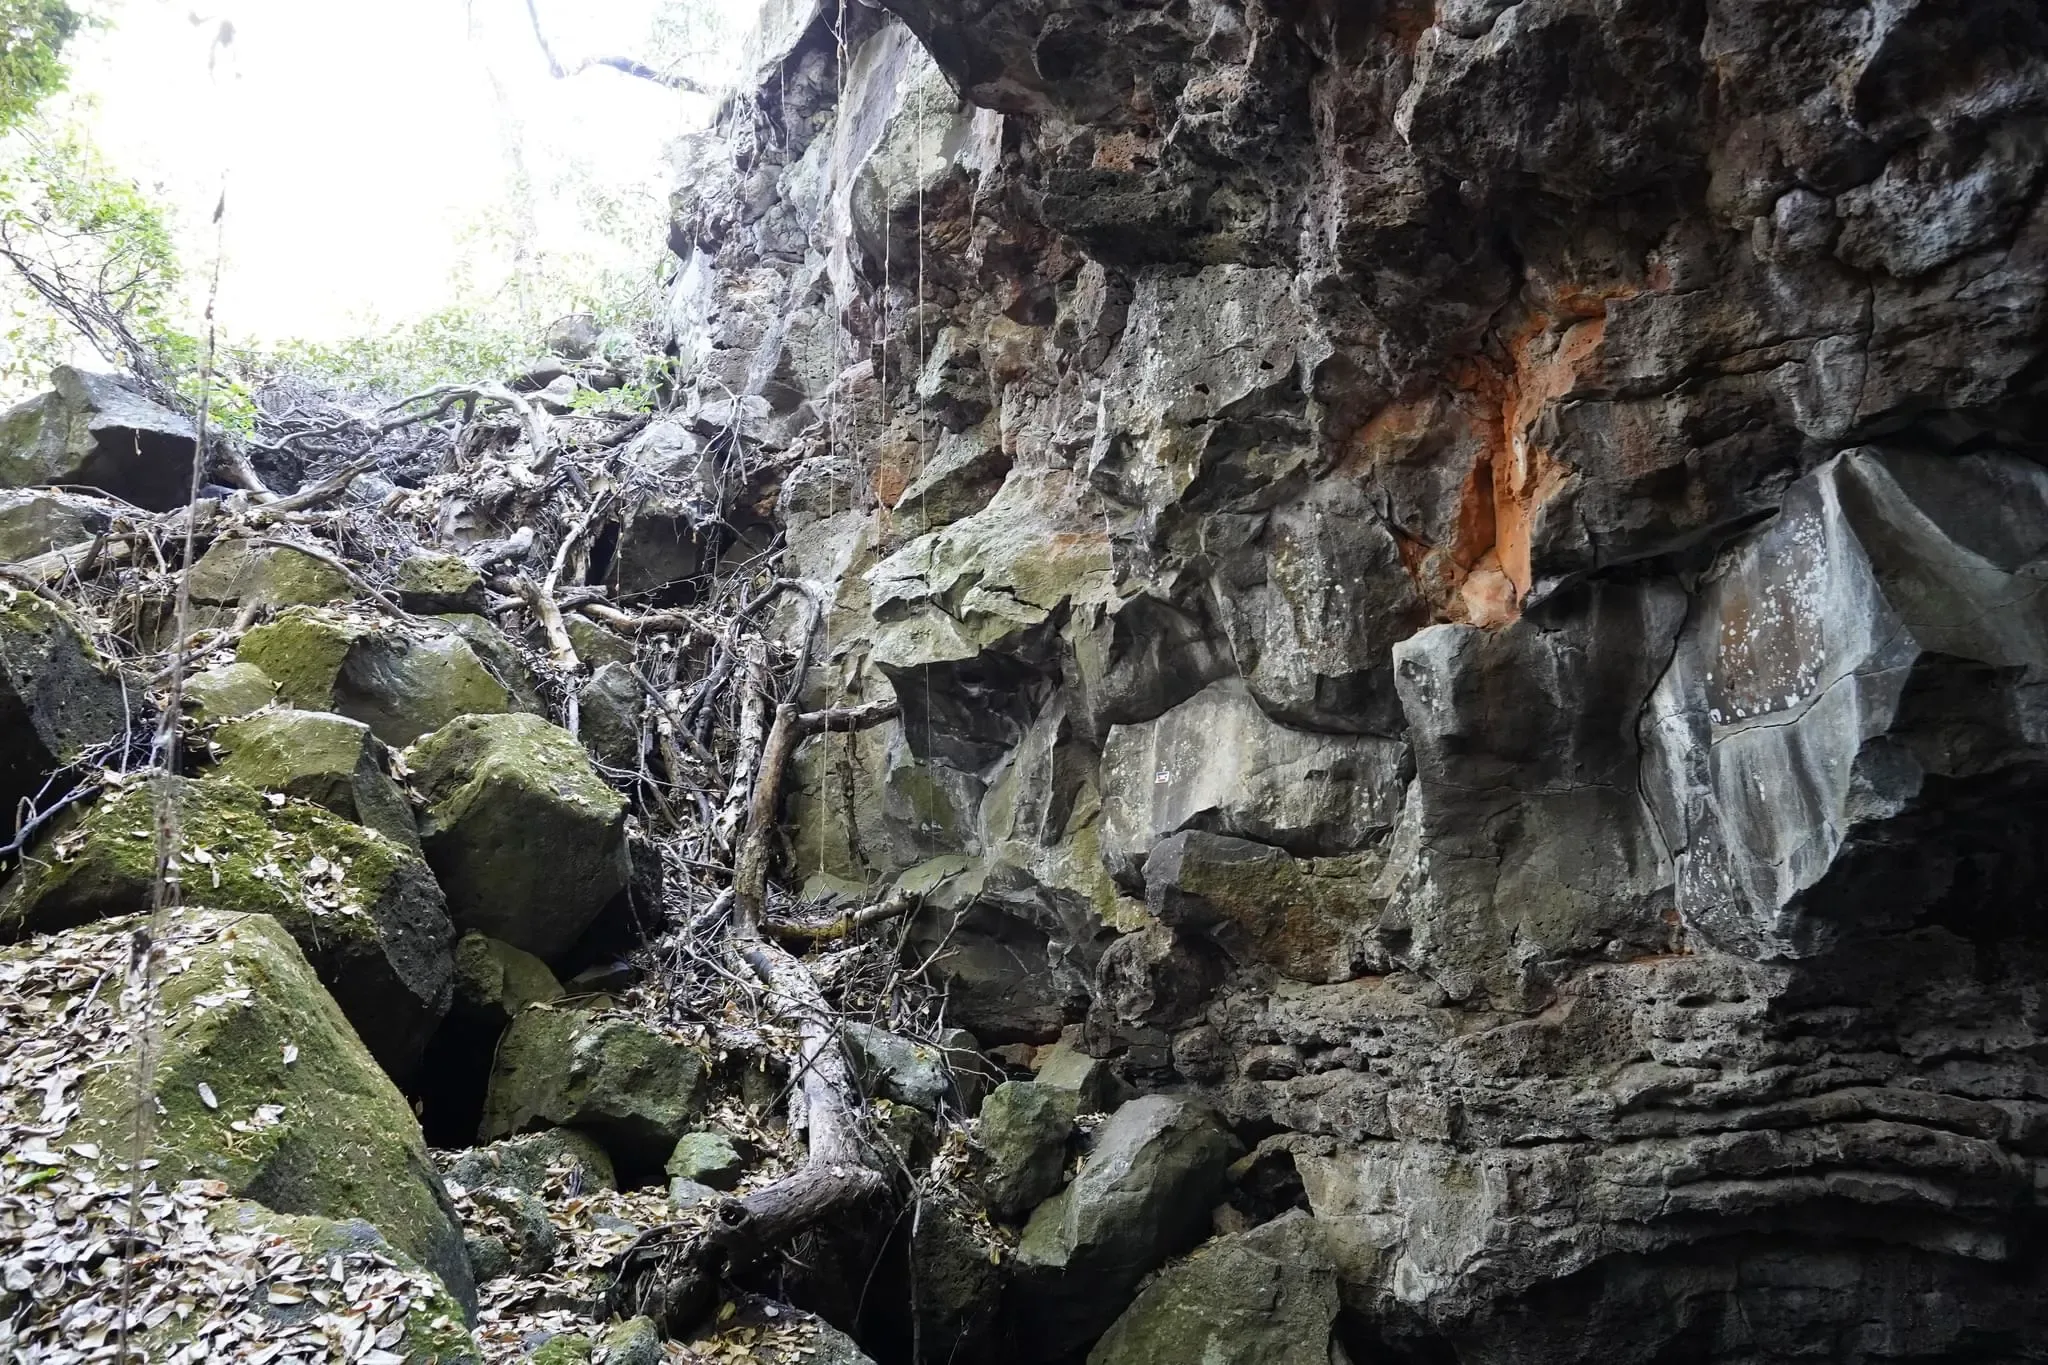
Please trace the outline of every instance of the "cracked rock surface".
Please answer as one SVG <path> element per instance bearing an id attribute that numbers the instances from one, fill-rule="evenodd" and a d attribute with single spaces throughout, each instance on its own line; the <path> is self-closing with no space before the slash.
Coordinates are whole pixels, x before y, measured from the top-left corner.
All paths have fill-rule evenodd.
<path id="1" fill-rule="evenodd" d="M 2042 833 L 2048 810 L 2048 366 L 2048 15 L 2030 2 L 1419 0 L 881 0 L 881 6 L 774 5 L 749 95 L 684 151 L 670 320 L 689 383 L 785 471 L 774 495 L 795 568 L 822 596 L 810 706 L 897 700 L 899 722 L 808 742 L 794 761 L 790 871 L 819 896 L 917 892 L 911 949 L 953 984 L 953 1015 L 987 1043 L 1079 1047 L 1138 1090 L 1211 1107 L 1253 1153 L 1237 1165 L 1309 1217 L 1303 1263 L 1334 1266 L 1336 1307 L 1296 1313 L 1356 1362 L 2028 1361 L 2048 1342 L 2048 947 Z M 1223 1242 L 1147 1292 L 1146 1309 L 1251 1254 Z M 1080 1357 L 1106 1323 L 1096 1302 L 1050 1350 Z M 1103 1340 L 1116 1361 L 1164 1329 L 1133 1318 Z"/>

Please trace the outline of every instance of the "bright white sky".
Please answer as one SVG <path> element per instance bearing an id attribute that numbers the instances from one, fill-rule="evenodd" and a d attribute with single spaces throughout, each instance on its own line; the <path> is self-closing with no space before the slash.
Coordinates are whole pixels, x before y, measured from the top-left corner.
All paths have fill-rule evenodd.
<path id="1" fill-rule="evenodd" d="M 120 0 L 112 29 L 86 34 L 72 48 L 73 88 L 98 102 L 89 124 L 114 163 L 160 191 L 179 211 L 192 275 L 202 277 L 213 246 L 204 225 L 226 176 L 226 257 L 217 316 L 225 333 L 245 338 L 329 340 L 425 313 L 451 301 L 466 230 L 509 201 L 514 165 L 525 164 L 545 249 L 589 248 L 557 177 L 579 167 L 604 186 L 666 195 L 664 148 L 674 137 L 706 123 L 714 103 L 601 69 L 558 82 L 534 41 L 522 0 L 198 0 Z M 541 0 L 541 14 L 563 62 L 594 54 L 643 54 L 657 0 Z M 749 27 L 760 0 L 694 0 L 729 14 L 738 33 Z M 233 44 L 217 49 L 213 40 L 223 17 L 233 24 Z M 662 249 L 658 233 L 644 244 L 650 259 Z"/>

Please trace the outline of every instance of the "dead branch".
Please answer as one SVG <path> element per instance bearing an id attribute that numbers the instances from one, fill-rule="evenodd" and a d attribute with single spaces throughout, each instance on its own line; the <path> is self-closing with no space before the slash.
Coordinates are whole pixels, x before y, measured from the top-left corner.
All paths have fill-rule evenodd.
<path id="1" fill-rule="evenodd" d="M 917 896 L 899 889 L 875 905 L 853 909 L 831 918 L 798 920 L 769 918 L 763 922 L 763 930 L 769 936 L 787 943 L 812 944 L 844 940 L 864 928 L 899 918 L 917 907 Z"/>
<path id="2" fill-rule="evenodd" d="M 566 674 L 574 675 L 580 671 L 580 661 L 567 631 L 561 611 L 543 587 L 524 574 L 513 580 L 521 598 L 533 612 L 548 639 L 552 662 Z"/>
<path id="3" fill-rule="evenodd" d="M 739 852 L 735 867 L 735 932 L 758 935 L 764 918 L 768 861 L 772 853 L 772 832 L 777 824 L 785 772 L 798 745 L 807 737 L 824 732 L 850 732 L 886 722 L 900 712 L 894 700 L 855 708 L 841 708 L 800 714 L 793 703 L 784 702 L 776 708 L 774 723 L 764 743 L 759 773 L 754 783 L 746 841 Z"/>
<path id="4" fill-rule="evenodd" d="M 748 796 L 756 789 L 755 772 L 762 753 L 770 686 L 766 643 L 757 637 L 749 642 L 745 650 L 747 676 L 732 781 L 725 801 L 714 825 L 714 835 L 719 848 L 730 850 L 733 846 L 748 808 Z"/>
<path id="5" fill-rule="evenodd" d="M 552 76 L 564 80 L 596 67 L 608 68 L 673 89 L 695 94 L 708 95 L 716 92 L 696 81 L 677 73 L 661 71 L 635 59 L 619 56 L 597 56 L 584 58 L 572 66 L 565 66 L 558 58 L 545 33 L 538 11 L 536 0 L 527 0 L 527 10 L 535 38 L 548 64 Z"/>
<path id="6" fill-rule="evenodd" d="M 706 642 L 716 642 L 723 633 L 706 624 L 696 616 L 684 610 L 655 611 L 637 614 L 627 612 L 601 602 L 585 602 L 575 608 L 593 620 L 623 634 L 632 635 L 675 632 L 686 633 Z"/>

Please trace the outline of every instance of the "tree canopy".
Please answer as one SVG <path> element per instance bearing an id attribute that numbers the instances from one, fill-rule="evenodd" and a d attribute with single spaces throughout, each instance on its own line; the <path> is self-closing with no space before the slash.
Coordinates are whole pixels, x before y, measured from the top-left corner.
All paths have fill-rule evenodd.
<path id="1" fill-rule="evenodd" d="M 83 15 L 62 0 L 0 0 L 0 132 L 28 115 L 44 97 L 62 87 L 67 73 L 61 57 L 63 47 L 85 22 Z"/>

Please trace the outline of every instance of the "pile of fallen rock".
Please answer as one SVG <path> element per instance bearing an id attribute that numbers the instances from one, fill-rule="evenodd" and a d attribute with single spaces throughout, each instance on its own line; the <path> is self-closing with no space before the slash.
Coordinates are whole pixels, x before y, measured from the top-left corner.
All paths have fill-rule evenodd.
<path id="1" fill-rule="evenodd" d="M 1275 1223 L 1148 1278 L 1206 1237 L 1251 1163 L 1212 1112 L 1189 1098 L 1132 1095 L 1073 1041 L 990 1051 L 922 1006 L 888 917 L 819 934 L 811 961 L 855 1080 L 862 1147 L 887 1167 L 890 1201 L 725 1279 L 714 1312 L 685 1326 L 620 1302 L 618 1271 L 634 1248 L 700 1231 L 804 1163 L 798 1031 L 706 938 L 731 900 L 706 894 L 727 869 L 762 709 L 732 701 L 778 655 L 751 613 L 776 591 L 771 562 L 655 600 L 614 597 L 595 564 L 509 584 L 498 570 L 507 544 L 560 568 L 585 551 L 611 456 L 506 445 L 479 470 L 523 469 L 526 526 L 491 521 L 444 540 L 391 513 L 465 481 L 383 492 L 311 470 L 306 492 L 184 506 L 170 493 L 192 456 L 191 430 L 108 381 L 72 376 L 5 429 L 0 498 L 0 701 L 19 720 L 0 734 L 0 791 L 15 819 L 0 920 L 0 1345 L 23 1361 L 206 1360 L 865 1361 L 859 1340 L 889 1359 L 1034 1359 L 1163 1360 L 1157 1335 L 1204 1306 L 1206 1277 L 1293 1264 L 1285 1289 L 1312 1338 L 1335 1316 L 1333 1279 Z M 154 734 L 169 734 L 183 761 L 166 773 Z"/>

